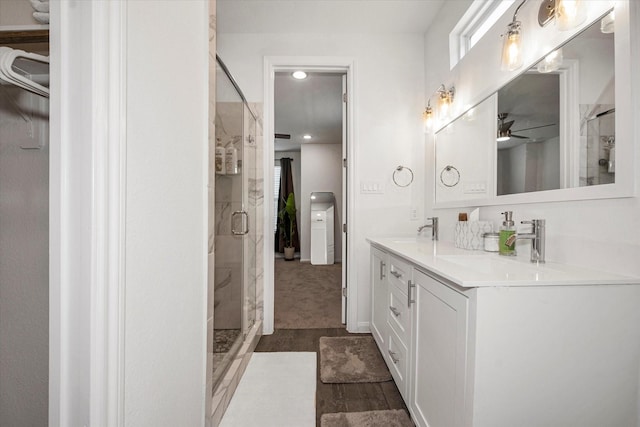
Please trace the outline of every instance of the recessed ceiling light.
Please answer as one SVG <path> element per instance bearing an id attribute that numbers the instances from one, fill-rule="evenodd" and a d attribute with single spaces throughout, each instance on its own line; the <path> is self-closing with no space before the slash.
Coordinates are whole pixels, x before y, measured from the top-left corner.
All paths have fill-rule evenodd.
<path id="1" fill-rule="evenodd" d="M 311 135 L 305 134 L 304 136 L 303 134 L 303 139 L 307 140 L 311 139 Z"/>
<path id="2" fill-rule="evenodd" d="M 292 73 L 292 77 L 296 78 L 294 79 L 300 79 L 298 80 L 304 79 L 307 77 L 307 73 L 303 71 L 296 71 Z"/>

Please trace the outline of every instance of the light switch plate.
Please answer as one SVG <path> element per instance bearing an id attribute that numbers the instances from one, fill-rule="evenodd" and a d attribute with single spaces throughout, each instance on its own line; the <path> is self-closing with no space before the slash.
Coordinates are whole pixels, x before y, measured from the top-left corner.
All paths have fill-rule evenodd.
<path id="1" fill-rule="evenodd" d="M 385 187 L 384 183 L 376 181 L 366 181 L 361 183 L 361 194 L 383 194 L 385 191 Z"/>

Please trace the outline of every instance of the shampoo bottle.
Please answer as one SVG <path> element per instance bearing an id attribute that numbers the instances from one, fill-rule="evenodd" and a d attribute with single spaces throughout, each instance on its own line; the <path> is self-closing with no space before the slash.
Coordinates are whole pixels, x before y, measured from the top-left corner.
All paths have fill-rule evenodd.
<path id="1" fill-rule="evenodd" d="M 226 150 L 222 145 L 220 139 L 218 139 L 217 144 L 215 148 L 215 173 L 223 176 L 226 172 L 225 164 L 225 160 Z"/>
<path id="2" fill-rule="evenodd" d="M 226 157 L 225 162 L 226 170 L 226 174 L 238 174 L 238 164 L 237 151 L 233 146 L 226 148 Z"/>
<path id="3" fill-rule="evenodd" d="M 499 254 L 506 256 L 516 256 L 515 246 L 516 234 L 515 224 L 512 218 L 513 212 L 511 211 L 506 211 L 501 214 L 505 215 L 505 219 L 503 222 L 499 232 Z"/>

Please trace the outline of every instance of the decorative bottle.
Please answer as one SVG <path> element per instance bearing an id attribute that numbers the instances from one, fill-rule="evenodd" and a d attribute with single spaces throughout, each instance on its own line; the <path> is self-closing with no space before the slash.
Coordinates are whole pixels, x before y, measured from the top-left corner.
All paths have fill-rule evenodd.
<path id="1" fill-rule="evenodd" d="M 499 254 L 506 256 L 515 256 L 516 252 L 515 248 L 516 234 L 515 224 L 512 218 L 514 212 L 510 211 L 506 211 L 501 214 L 505 215 L 505 219 L 503 222 L 499 232 Z"/>

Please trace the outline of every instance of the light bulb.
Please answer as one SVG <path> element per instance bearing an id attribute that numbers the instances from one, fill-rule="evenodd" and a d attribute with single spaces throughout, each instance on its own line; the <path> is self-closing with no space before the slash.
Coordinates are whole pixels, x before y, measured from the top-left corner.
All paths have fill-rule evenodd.
<path id="1" fill-rule="evenodd" d="M 582 0 L 556 0 L 555 15 L 557 29 L 561 31 L 571 30 L 571 29 L 575 28 L 581 24 L 586 20 L 586 10 Z"/>

